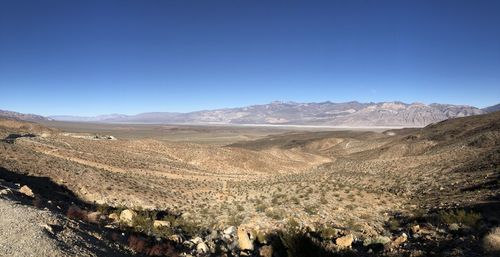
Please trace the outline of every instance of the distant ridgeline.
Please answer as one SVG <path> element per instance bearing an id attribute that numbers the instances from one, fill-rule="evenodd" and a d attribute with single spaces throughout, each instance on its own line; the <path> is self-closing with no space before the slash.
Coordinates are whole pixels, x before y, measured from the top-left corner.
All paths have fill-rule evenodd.
<path id="1" fill-rule="evenodd" d="M 438 104 L 428 104 L 416 103 L 408 104 L 400 102 L 360 103 L 355 101 L 342 103 L 323 102 L 319 103 L 276 102 L 267 104 L 242 107 L 200 111 L 185 113 L 161 112 L 153 112 L 130 115 L 115 114 L 90 117 L 66 116 L 50 116 L 55 120 L 68 121 L 122 123 L 159 123 L 182 124 L 226 124 L 303 125 L 359 127 L 368 126 L 396 126 L 419 127 L 451 118 L 483 114 L 489 112 L 488 108 L 482 110 L 475 107 L 464 105 Z"/>

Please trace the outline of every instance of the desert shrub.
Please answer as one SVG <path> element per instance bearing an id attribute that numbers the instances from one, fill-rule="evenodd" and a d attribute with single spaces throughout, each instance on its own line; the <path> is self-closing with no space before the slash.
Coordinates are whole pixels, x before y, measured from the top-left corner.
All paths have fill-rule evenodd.
<path id="1" fill-rule="evenodd" d="M 359 217 L 364 220 L 367 220 L 371 218 L 371 215 L 364 213 L 359 216 Z"/>
<path id="2" fill-rule="evenodd" d="M 243 221 L 244 217 L 243 215 L 229 215 L 228 224 L 229 225 L 235 226 L 239 226 Z"/>
<path id="3" fill-rule="evenodd" d="M 392 231 L 395 231 L 399 229 L 400 227 L 401 229 L 401 222 L 397 219 L 394 218 L 390 219 L 387 223 L 387 228 Z"/>
<path id="4" fill-rule="evenodd" d="M 119 216 L 123 210 L 127 209 L 126 207 L 122 206 L 118 206 L 116 207 L 112 210 L 110 214 L 113 213 L 114 213 Z"/>
<path id="5" fill-rule="evenodd" d="M 283 210 L 275 209 L 266 209 L 265 213 L 267 217 L 274 219 L 279 220 L 283 219 L 285 215 L 285 212 Z"/>
<path id="6" fill-rule="evenodd" d="M 236 207 L 237 210 L 241 212 L 245 210 L 245 208 L 241 205 L 238 204 Z"/>
<path id="7" fill-rule="evenodd" d="M 321 238 L 326 239 L 331 239 L 338 235 L 336 234 L 338 233 L 337 229 L 330 227 L 324 227 L 319 230 L 319 235 L 320 233 Z"/>
<path id="8" fill-rule="evenodd" d="M 265 204 L 261 203 L 259 204 L 257 204 L 256 207 L 256 211 L 259 212 L 264 212 L 267 208 L 267 206 Z"/>
<path id="9" fill-rule="evenodd" d="M 346 226 L 352 230 L 359 231 L 363 230 L 362 229 L 361 223 L 360 225 L 355 219 L 348 219 L 346 222 Z"/>
<path id="10" fill-rule="evenodd" d="M 69 207 L 66 214 L 68 218 L 72 219 L 81 220 L 85 220 L 87 216 L 87 212 L 79 208 L 78 206 L 73 205 Z"/>
<path id="11" fill-rule="evenodd" d="M 300 225 L 298 221 L 292 218 L 289 218 L 286 224 L 286 229 L 289 230 L 295 230 L 300 228 Z"/>
<path id="12" fill-rule="evenodd" d="M 273 250 L 281 256 L 298 257 L 306 257 L 315 256 L 319 257 L 328 256 L 336 256 L 334 253 L 324 248 L 318 240 L 296 229 L 286 229 L 279 232 L 277 240 L 273 240 Z M 315 255 L 311 255 L 312 252 Z"/>
<path id="13" fill-rule="evenodd" d="M 97 211 L 105 215 L 106 215 L 110 214 L 113 210 L 113 208 L 106 204 L 101 204 L 103 205 L 97 205 L 96 210 Z"/>
<path id="14" fill-rule="evenodd" d="M 153 230 L 153 220 L 149 213 L 141 212 L 140 212 L 134 217 L 133 221 L 133 225 L 135 230 L 139 232 L 143 232 L 148 234 L 152 232 Z"/>
<path id="15" fill-rule="evenodd" d="M 483 247 L 485 251 L 493 256 L 500 256 L 500 227 L 497 227 L 492 230 L 484 237 L 483 242 Z"/>
<path id="16" fill-rule="evenodd" d="M 481 219 L 481 215 L 482 214 L 471 211 L 459 210 L 454 210 L 456 211 L 450 210 L 452 211 L 441 211 L 438 213 L 439 221 L 445 224 L 451 224 L 455 223 L 462 224 L 472 227 L 476 225 Z"/>
<path id="17" fill-rule="evenodd" d="M 142 237 L 138 236 L 132 235 L 128 238 L 128 246 L 136 252 L 141 253 L 146 249 L 146 239 Z"/>
<path id="18" fill-rule="evenodd" d="M 283 194 L 277 194 L 275 195 L 274 195 L 271 201 L 273 205 L 277 205 L 282 203 L 283 199 L 287 196 Z"/>
<path id="19" fill-rule="evenodd" d="M 175 220 L 175 226 L 183 232 L 190 236 L 193 236 L 199 234 L 201 227 L 195 222 L 190 220 L 182 219 L 184 218 L 179 218 Z"/>
<path id="20" fill-rule="evenodd" d="M 345 206 L 346 208 L 347 209 L 352 211 L 353 210 L 357 208 L 357 206 L 353 204 L 349 204 Z"/>
<path id="21" fill-rule="evenodd" d="M 267 235 L 261 231 L 259 231 L 253 230 L 252 233 L 253 235 L 254 233 L 255 237 L 259 243 L 263 244 L 267 242 Z"/>
<path id="22" fill-rule="evenodd" d="M 318 206 L 314 205 L 307 205 L 309 206 L 305 206 L 304 209 L 305 212 L 310 215 L 314 215 L 317 214 L 318 210 Z"/>
<path id="23" fill-rule="evenodd" d="M 296 205 L 300 204 L 300 200 L 295 196 L 290 199 L 292 203 Z"/>
<path id="24" fill-rule="evenodd" d="M 166 238 L 174 234 L 172 228 L 168 227 L 160 226 L 162 227 L 153 228 L 153 233 L 156 237 L 161 238 Z"/>

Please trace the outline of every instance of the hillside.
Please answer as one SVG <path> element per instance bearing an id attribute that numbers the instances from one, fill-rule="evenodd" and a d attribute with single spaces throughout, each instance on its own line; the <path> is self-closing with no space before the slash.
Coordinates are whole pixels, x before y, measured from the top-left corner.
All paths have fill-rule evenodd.
<path id="1" fill-rule="evenodd" d="M 500 104 L 495 105 L 491 106 L 481 109 L 485 112 L 488 113 L 499 111 L 500 111 Z"/>
<path id="2" fill-rule="evenodd" d="M 32 114 L 28 114 L 10 111 L 4 110 L 0 110 L 0 117 L 4 117 L 13 118 L 26 121 L 49 121 L 53 119 L 49 118 L 40 115 Z"/>
<path id="3" fill-rule="evenodd" d="M 131 229 L 145 238 L 154 235 L 174 244 L 170 236 L 177 235 L 184 243 L 175 248 L 180 251 L 198 256 L 207 256 L 197 248 L 203 242 L 210 249 L 223 249 L 234 257 L 244 253 L 255 253 L 272 245 L 277 252 L 280 248 L 274 233 L 285 233 L 293 223 L 295 233 L 303 233 L 304 239 L 327 253 L 338 251 L 343 239 L 354 238 L 347 244 L 355 256 L 371 256 L 369 251 L 386 256 L 411 256 L 421 252 L 425 256 L 438 256 L 442 253 L 461 253 L 448 256 L 482 256 L 481 239 L 494 225 L 498 223 L 500 160 L 500 113 L 450 119 L 422 128 L 390 130 L 383 133 L 343 131 L 324 131 L 316 132 L 294 131 L 231 143 L 225 146 L 187 142 L 170 142 L 153 138 L 113 137 L 97 133 L 69 133 L 22 121 L 0 123 L 5 138 L 13 134 L 21 136 L 0 142 L 1 179 L 11 182 L 10 190 L 18 190 L 25 183 L 39 196 L 37 204 L 57 205 L 63 214 L 68 213 L 71 201 L 92 214 L 98 209 L 103 224 L 114 230 Z M 160 231 L 147 229 L 158 216 L 152 212 L 144 212 L 150 218 L 119 225 L 111 221 L 111 212 L 121 212 L 125 207 L 141 213 L 145 210 L 158 210 L 175 215 L 167 219 L 172 226 Z M 220 239 L 231 225 L 249 231 L 253 250 L 242 250 L 241 242 Z M 49 181 L 70 191 L 46 193 Z M 377 248 L 373 242 L 384 242 L 382 248 Z M 129 241 L 128 249 L 137 250 Z M 177 127 L 178 133 L 182 133 L 183 127 Z"/>

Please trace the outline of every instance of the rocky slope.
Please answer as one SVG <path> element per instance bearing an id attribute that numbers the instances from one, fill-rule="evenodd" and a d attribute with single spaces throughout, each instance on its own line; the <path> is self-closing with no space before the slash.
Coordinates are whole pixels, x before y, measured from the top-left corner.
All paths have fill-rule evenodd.
<path id="1" fill-rule="evenodd" d="M 132 253 L 166 253 L 169 249 L 194 256 L 308 256 L 338 256 L 339 252 L 351 256 L 485 256 L 488 250 L 482 248 L 481 242 L 487 233 L 500 223 L 498 216 L 500 189 L 500 111 L 489 114 L 451 119 L 421 128 L 392 130 L 382 133 L 353 131 L 289 132 L 224 146 L 139 139 L 81 137 L 55 130 L 44 134 L 43 129 L 30 127 L 33 123 L 8 120 L 0 130 L 3 136 L 33 134 L 0 142 L 0 178 L 14 185 L 9 188 L 13 192 L 20 192 L 27 184 L 35 195 L 34 205 L 46 206 L 67 216 L 79 227 L 92 232 L 98 243 L 108 239 L 108 248 L 116 242 Z M 155 229 L 155 221 L 166 222 L 162 229 Z M 274 251 L 274 255 L 262 255 L 266 251 Z"/>
<path id="2" fill-rule="evenodd" d="M 4 117 L 13 118 L 26 121 L 48 121 L 53 119 L 49 118 L 40 115 L 32 114 L 28 114 L 10 111 L 4 110 L 0 110 L 0 117 Z"/>
<path id="3" fill-rule="evenodd" d="M 500 104 L 495 105 L 491 106 L 481 109 L 485 112 L 488 113 L 499 111 L 500 111 Z"/>
<path id="4" fill-rule="evenodd" d="M 201 111 L 186 113 L 167 113 L 163 112 L 145 113 L 131 116 L 121 115 L 115 115 L 91 117 L 76 117 L 52 116 L 56 120 L 79 121 L 120 122 L 163 123 L 184 123 L 205 124 L 209 123 L 230 124 L 278 124 L 346 126 L 352 127 L 361 126 L 424 126 L 428 124 L 451 118 L 482 114 L 483 111 L 474 107 L 462 105 L 434 104 L 429 105 L 417 103 L 408 104 L 400 102 L 363 103 L 356 102 L 334 103 L 330 102 L 314 103 L 273 102 L 268 104 L 243 107 Z"/>

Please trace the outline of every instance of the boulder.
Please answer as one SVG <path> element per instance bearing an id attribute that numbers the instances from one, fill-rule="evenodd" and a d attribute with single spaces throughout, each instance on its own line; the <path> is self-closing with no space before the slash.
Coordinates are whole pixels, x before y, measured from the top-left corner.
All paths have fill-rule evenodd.
<path id="1" fill-rule="evenodd" d="M 227 228 L 222 232 L 226 235 L 235 235 L 237 230 L 235 226 L 231 226 Z"/>
<path id="2" fill-rule="evenodd" d="M 137 214 L 136 212 L 128 209 L 125 210 L 123 210 L 120 214 L 120 218 L 119 216 L 120 222 L 121 222 L 128 225 L 129 226 L 133 226 L 133 221 Z"/>
<path id="3" fill-rule="evenodd" d="M 390 238 L 386 236 L 379 236 L 375 238 L 374 242 L 377 243 L 385 245 L 391 242 L 391 238 Z"/>
<path id="4" fill-rule="evenodd" d="M 154 220 L 153 225 L 153 227 L 158 229 L 159 228 L 163 228 L 163 227 L 167 228 L 171 225 L 169 221 L 158 220 Z"/>
<path id="5" fill-rule="evenodd" d="M 402 233 L 400 236 L 395 239 L 394 240 L 391 245 L 392 247 L 396 247 L 406 242 L 408 238 L 409 237 L 405 234 L 407 233 Z"/>
<path id="6" fill-rule="evenodd" d="M 238 246 L 238 242 L 239 241 L 235 240 L 233 241 L 225 242 L 227 243 L 227 247 L 229 251 L 231 251 L 235 250 Z"/>
<path id="7" fill-rule="evenodd" d="M 0 190 L 0 195 L 7 195 L 11 193 L 10 189 L 4 189 Z"/>
<path id="8" fill-rule="evenodd" d="M 196 237 L 190 240 L 190 241 L 194 243 L 194 244 L 198 244 L 203 243 L 203 239 L 200 237 Z"/>
<path id="9" fill-rule="evenodd" d="M 179 235 L 176 234 L 169 236 L 168 239 L 176 243 L 182 243 L 183 241 L 182 237 Z"/>
<path id="10" fill-rule="evenodd" d="M 347 248 L 351 247 L 352 243 L 354 239 L 354 236 L 351 234 L 349 234 L 342 237 L 337 238 L 335 242 L 336 242 L 336 245 L 342 248 Z"/>
<path id="11" fill-rule="evenodd" d="M 205 241 L 210 241 L 219 239 L 219 235 L 217 231 L 218 230 L 213 230 L 205 237 Z"/>
<path id="12" fill-rule="evenodd" d="M 196 249 L 198 253 L 208 253 L 209 251 L 209 247 L 203 242 L 202 242 L 198 244 L 197 245 Z"/>
<path id="13" fill-rule="evenodd" d="M 108 219 L 112 221 L 113 222 L 118 222 L 120 220 L 120 216 L 119 218 L 118 214 L 114 213 L 112 213 L 108 215 Z"/>
<path id="14" fill-rule="evenodd" d="M 419 225 L 415 225 L 411 227 L 412 234 L 418 234 L 420 231 L 421 230 Z"/>
<path id="15" fill-rule="evenodd" d="M 23 186 L 19 189 L 19 192 L 29 197 L 34 197 L 34 193 L 32 191 L 30 187 L 29 189 L 29 187 L 25 185 Z"/>
<path id="16" fill-rule="evenodd" d="M 252 240 L 250 239 L 248 231 L 245 229 L 240 227 L 237 231 L 238 241 L 239 248 L 242 250 L 247 250 L 252 251 L 254 250 L 254 246 Z"/>
<path id="17" fill-rule="evenodd" d="M 42 226 L 45 230 L 46 232 L 52 235 L 53 235 L 55 234 L 53 229 L 52 226 L 51 226 L 47 224 L 43 224 Z"/>
<path id="18" fill-rule="evenodd" d="M 86 220 L 91 223 L 95 223 L 95 224 L 99 223 L 100 217 L 101 217 L 101 213 L 99 212 L 91 212 L 87 213 L 87 217 Z"/>

